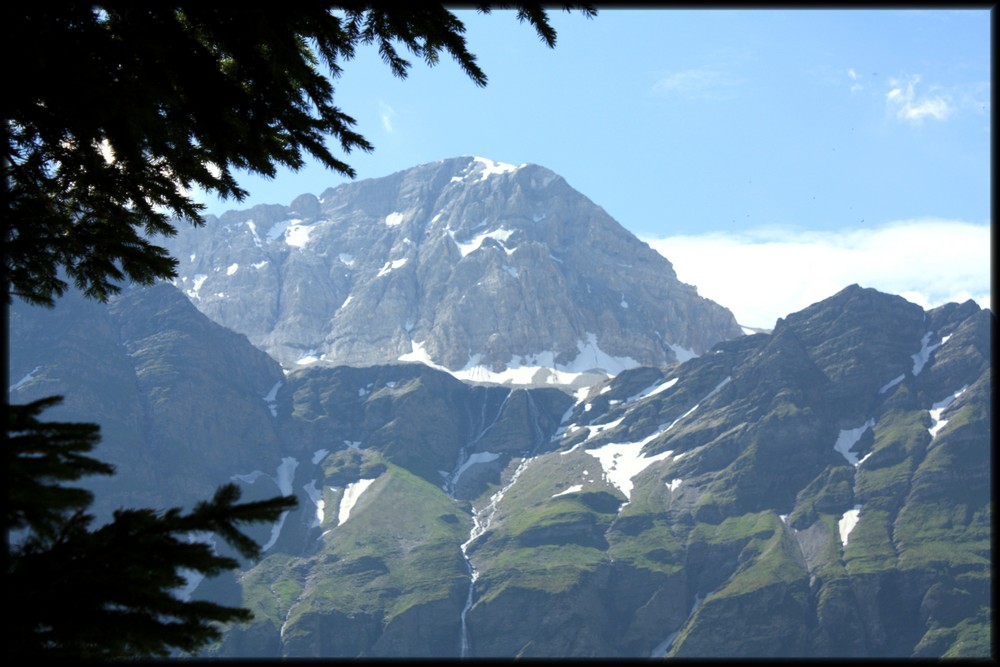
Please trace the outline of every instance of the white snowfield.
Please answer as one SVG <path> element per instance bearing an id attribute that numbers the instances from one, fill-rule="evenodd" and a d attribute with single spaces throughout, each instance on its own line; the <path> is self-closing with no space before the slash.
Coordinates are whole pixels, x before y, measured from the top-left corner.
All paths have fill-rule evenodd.
<path id="1" fill-rule="evenodd" d="M 672 455 L 673 451 L 665 451 L 653 456 L 643 456 L 641 451 L 644 446 L 664 431 L 658 431 L 638 442 L 626 443 L 611 443 L 595 449 L 583 450 L 588 454 L 598 459 L 601 463 L 606 479 L 615 486 L 630 500 L 633 486 L 632 479 L 655 462 L 663 460 Z"/>
<path id="2" fill-rule="evenodd" d="M 311 528 L 321 526 L 325 516 L 325 501 L 323 498 L 322 488 L 317 486 L 317 480 L 312 480 L 307 484 L 302 487 L 315 507 L 315 512 L 313 521 L 310 525 Z"/>
<path id="3" fill-rule="evenodd" d="M 256 225 L 253 220 L 247 220 L 245 223 L 250 230 L 256 247 L 261 248 L 264 246 L 257 232 Z M 195 256 L 191 254 L 191 261 L 193 262 Z"/>
<path id="4" fill-rule="evenodd" d="M 185 292 L 190 298 L 200 300 L 201 298 L 199 292 L 201 287 L 207 278 L 207 274 L 196 274 L 193 278 L 193 288 Z"/>
<path id="5" fill-rule="evenodd" d="M 499 458 L 500 454 L 491 452 L 478 452 L 470 455 L 454 473 L 451 478 L 451 484 L 457 483 L 461 476 L 473 465 L 490 462 Z"/>
<path id="6" fill-rule="evenodd" d="M 403 266 L 408 262 L 408 258 L 402 258 L 400 259 L 392 260 L 384 264 L 375 277 L 382 277 Z"/>
<path id="7" fill-rule="evenodd" d="M 903 381 L 906 377 L 905 373 L 904 373 L 889 381 L 889 382 L 879 389 L 878 393 L 881 395 L 886 393 L 893 387 L 897 385 Z"/>
<path id="8" fill-rule="evenodd" d="M 861 505 L 855 505 L 853 509 L 846 511 L 838 523 L 838 527 L 841 541 L 843 546 L 847 546 L 849 536 L 857 524 L 862 507 Z"/>
<path id="9" fill-rule="evenodd" d="M 268 406 L 273 417 L 277 417 L 276 395 L 280 387 L 284 384 L 283 381 L 278 381 L 262 399 Z"/>
<path id="10" fill-rule="evenodd" d="M 361 479 L 348 485 L 344 490 L 338 511 L 337 526 L 341 525 L 349 519 L 351 511 L 361 496 L 375 480 L 375 478 L 370 479 Z"/>
<path id="11" fill-rule="evenodd" d="M 921 339 L 921 348 L 916 354 L 912 355 L 913 362 L 913 367 L 912 371 L 913 375 L 918 375 L 929 360 L 932 353 L 938 348 L 945 344 L 951 335 L 943 337 L 940 343 L 930 344 L 929 342 L 934 332 L 929 330 Z"/>
<path id="12" fill-rule="evenodd" d="M 318 349 L 311 349 L 300 356 L 295 362 L 298 365 L 308 365 L 323 360 L 324 355 L 317 356 Z"/>
<path id="13" fill-rule="evenodd" d="M 478 181 L 483 181 L 491 176 L 514 172 L 521 167 L 505 163 L 494 161 L 490 159 L 478 156 L 473 156 L 473 159 L 476 164 L 470 166 L 463 175 L 452 177 L 450 182 L 460 182 L 478 173 L 479 175 Z"/>
<path id="14" fill-rule="evenodd" d="M 678 344 L 670 343 L 669 346 L 674 352 L 677 358 L 678 362 L 683 363 L 691 359 L 699 357 L 699 355 L 692 350 L 684 347 Z"/>
<path id="15" fill-rule="evenodd" d="M 642 391 L 637 394 L 626 399 L 626 403 L 629 403 L 658 394 L 670 388 L 675 385 L 679 378 L 675 377 L 663 382 L 652 386 Z"/>
<path id="16" fill-rule="evenodd" d="M 553 494 L 550 498 L 555 498 L 560 496 L 580 492 L 583 488 L 582 484 L 578 484 L 570 487 L 560 492 Z"/>
<path id="17" fill-rule="evenodd" d="M 398 356 L 399 361 L 421 363 L 450 374 L 458 379 L 471 382 L 483 382 L 501 384 L 530 384 L 542 378 L 546 384 L 569 385 L 586 376 L 597 375 L 611 377 L 627 369 L 638 367 L 640 363 L 629 357 L 614 357 L 601 350 L 593 333 L 589 333 L 578 344 L 578 355 L 567 364 L 555 363 L 556 352 L 548 351 L 514 357 L 504 371 L 495 371 L 489 366 L 481 363 L 481 355 L 477 354 L 472 356 L 466 366 L 459 370 L 453 371 L 435 362 L 425 348 L 423 341 L 411 341 L 412 351 Z"/>
<path id="18" fill-rule="evenodd" d="M 231 479 L 241 481 L 247 484 L 252 484 L 262 477 L 266 477 L 274 482 L 282 495 L 292 495 L 295 470 L 298 465 L 298 460 L 293 457 L 284 457 L 278 466 L 275 475 L 271 476 L 259 470 L 254 471 L 248 474 L 231 475 Z M 287 509 L 280 516 L 277 522 L 273 525 L 269 541 L 262 547 L 262 551 L 267 551 L 276 543 L 288 513 Z"/>
<path id="19" fill-rule="evenodd" d="M 853 429 L 849 429 L 841 430 L 834 445 L 834 449 L 843 455 L 850 465 L 857 467 L 864 459 L 859 460 L 856 454 L 850 451 L 863 435 L 865 431 L 874 427 L 874 420 L 870 419 L 862 425 Z"/>
<path id="20" fill-rule="evenodd" d="M 940 401 L 933 404 L 930 409 L 929 413 L 933 421 L 932 426 L 928 428 L 933 441 L 941 430 L 948 422 L 948 420 L 941 419 L 942 414 L 952 403 L 956 399 L 968 388 L 967 384 L 960 389 Z"/>
<path id="21" fill-rule="evenodd" d="M 597 447 L 584 449 L 586 453 L 600 461 L 606 480 L 620 490 L 630 502 L 634 478 L 653 463 L 673 457 L 674 462 L 681 459 L 688 453 L 673 456 L 673 450 L 667 450 L 652 456 L 641 455 L 643 447 L 669 430 L 692 413 L 704 402 L 720 391 L 732 379 L 728 375 L 702 399 L 680 417 L 669 424 L 661 424 L 658 429 L 641 440 L 627 443 L 608 443 Z M 588 438 L 559 455 L 568 455 L 589 442 L 601 433 L 615 428 L 623 422 L 631 409 L 617 419 L 603 424 L 589 424 L 585 427 L 575 424 L 562 425 L 557 433 L 571 432 L 580 428 L 589 428 Z M 648 388 L 625 402 L 648 397 L 664 391 L 676 383 L 676 377 Z M 673 492 L 679 488 L 684 480 L 675 478 L 666 485 Z M 577 391 L 577 406 L 586 399 L 588 392 L 583 389 Z M 564 419 L 568 419 L 569 411 Z"/>
<path id="22" fill-rule="evenodd" d="M 474 160 L 484 166 L 480 180 L 486 180 L 489 176 L 515 172 L 519 167 L 509 164 L 495 161 L 479 156 L 474 156 Z"/>
<path id="23" fill-rule="evenodd" d="M 463 258 L 480 248 L 481 244 L 488 238 L 493 239 L 504 245 L 508 238 L 514 233 L 511 229 L 501 228 L 481 233 L 466 242 L 461 242 L 456 239 L 452 230 L 447 230 L 447 233 L 455 243 Z M 510 254 L 514 251 L 505 247 L 506 254 Z"/>

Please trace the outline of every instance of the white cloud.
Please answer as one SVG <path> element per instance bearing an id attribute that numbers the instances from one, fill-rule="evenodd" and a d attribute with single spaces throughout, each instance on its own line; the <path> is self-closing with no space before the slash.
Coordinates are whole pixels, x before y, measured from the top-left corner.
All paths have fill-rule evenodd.
<path id="1" fill-rule="evenodd" d="M 700 294 L 730 308 L 742 325 L 772 328 L 776 319 L 802 309 L 854 283 L 901 296 L 927 309 L 952 301 L 974 300 L 982 307 L 990 307 L 991 264 L 990 225 L 938 219 L 920 219 L 893 223 L 878 227 L 838 231 L 805 231 L 774 228 L 643 239 L 672 262 L 680 280 L 696 286 Z"/>
<path id="2" fill-rule="evenodd" d="M 915 86 L 920 80 L 920 76 L 912 76 L 905 82 L 894 79 L 890 80 L 890 91 L 886 94 L 887 109 L 895 115 L 897 119 L 908 121 L 912 124 L 920 124 L 924 118 L 931 117 L 938 120 L 945 120 L 954 110 L 949 98 L 943 95 L 916 97 Z"/>
<path id="3" fill-rule="evenodd" d="M 694 68 L 666 75 L 655 82 L 652 89 L 654 93 L 658 94 L 717 99 L 727 96 L 728 90 L 740 84 L 741 80 L 719 69 L 709 68 Z"/>
<path id="4" fill-rule="evenodd" d="M 849 68 L 847 71 L 847 75 L 853 82 L 850 88 L 850 91 L 852 95 L 864 89 L 862 84 L 858 83 L 859 76 L 853 68 Z"/>
<path id="5" fill-rule="evenodd" d="M 379 102 L 379 113 L 382 125 L 386 132 L 391 133 L 394 131 L 392 120 L 396 115 L 394 109 L 389 105 L 383 102 Z"/>

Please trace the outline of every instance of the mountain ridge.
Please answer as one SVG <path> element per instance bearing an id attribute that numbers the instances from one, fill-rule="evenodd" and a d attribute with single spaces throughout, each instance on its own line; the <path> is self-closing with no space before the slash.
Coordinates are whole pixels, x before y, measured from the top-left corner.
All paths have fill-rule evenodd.
<path id="1" fill-rule="evenodd" d="M 236 481 L 249 499 L 295 492 L 301 506 L 274 525 L 253 530 L 266 555 L 237 574 L 199 583 L 194 594 L 250 606 L 256 617 L 251 625 L 230 629 L 209 655 L 224 657 L 467 656 L 875 657 L 984 656 L 991 652 L 991 574 L 990 425 L 992 313 L 969 302 L 925 310 L 898 297 L 854 285 L 780 321 L 772 333 L 733 338 L 682 364 L 630 369 L 586 389 L 476 386 L 424 365 L 310 366 L 285 374 L 245 340 L 211 322 L 169 285 L 128 290 L 107 307 L 70 296 L 54 310 L 12 307 L 10 399 L 26 401 L 57 388 L 73 397 L 61 415 L 115 424 L 148 418 L 168 429 L 110 428 L 98 455 L 120 466 L 114 485 L 103 487 L 104 504 L 153 501 L 147 486 L 157 478 L 158 502 L 190 501 L 220 482 Z M 190 443 L 159 444 L 169 433 L 185 433 Z M 107 368 L 110 375 L 95 385 L 90 368 Z M 199 367 L 203 381 L 193 385 L 184 377 Z M 253 381 L 231 383 L 241 373 L 251 373 Z"/>
<path id="2" fill-rule="evenodd" d="M 170 250 L 182 261 L 177 285 L 133 286 L 101 305 L 71 289 L 51 311 L 16 302 L 10 309 L 9 399 L 21 403 L 59 392 L 68 397 L 48 418 L 100 423 L 103 439 L 95 455 L 117 466 L 114 478 L 94 481 L 99 519 L 121 506 L 187 506 L 232 481 L 248 500 L 294 493 L 300 504 L 272 525 L 250 528 L 264 556 L 216 579 L 190 581 L 177 595 L 247 606 L 254 621 L 229 628 L 203 657 L 987 657 L 992 651 L 991 355 L 994 314 L 970 301 L 925 309 L 899 296 L 853 285 L 777 321 L 772 331 L 744 335 L 730 313 L 677 280 L 670 264 L 550 171 L 466 156 L 295 198 L 291 206 L 262 206 L 207 219 L 205 229 L 180 231 Z"/>
<path id="3" fill-rule="evenodd" d="M 326 189 L 320 198 L 301 194 L 290 207 L 262 206 L 208 218 L 204 229 L 183 231 L 167 245 L 181 260 L 177 284 L 209 317 L 245 335 L 289 369 L 312 363 L 367 365 L 412 360 L 433 364 L 467 380 L 520 384 L 584 384 L 634 366 L 670 363 L 702 352 L 718 340 L 743 334 L 730 313 L 678 280 L 669 262 L 627 231 L 553 172 L 536 165 L 506 165 L 475 156 L 437 161 L 385 176 Z"/>

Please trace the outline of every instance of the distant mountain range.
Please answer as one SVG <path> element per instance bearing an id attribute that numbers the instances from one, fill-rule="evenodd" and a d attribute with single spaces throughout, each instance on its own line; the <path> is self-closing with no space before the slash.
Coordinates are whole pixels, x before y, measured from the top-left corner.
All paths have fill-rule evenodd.
<path id="1" fill-rule="evenodd" d="M 901 298 L 854 285 L 778 322 L 772 332 L 744 335 L 728 311 L 678 282 L 669 264 L 550 171 L 530 165 L 515 168 L 479 158 L 457 158 L 295 199 L 292 205 L 231 212 L 173 240 L 182 271 L 176 285 L 128 289 L 106 306 L 69 294 L 52 310 L 15 303 L 10 310 L 9 394 L 15 404 L 60 392 L 68 398 L 48 418 L 101 423 L 104 439 L 97 455 L 117 465 L 118 475 L 94 482 L 101 517 L 120 505 L 161 507 L 193 503 L 232 479 L 252 498 L 295 492 L 300 508 L 256 532 L 266 556 L 231 575 L 191 583 L 192 594 L 252 608 L 254 622 L 230 629 L 208 655 L 223 657 L 923 657 L 992 655 L 991 354 L 993 314 L 970 301 L 926 310 Z"/>

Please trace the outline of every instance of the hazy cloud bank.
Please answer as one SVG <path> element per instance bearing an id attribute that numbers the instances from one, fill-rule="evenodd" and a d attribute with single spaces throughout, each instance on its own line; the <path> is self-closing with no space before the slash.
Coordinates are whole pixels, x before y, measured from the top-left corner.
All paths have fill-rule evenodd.
<path id="1" fill-rule="evenodd" d="M 926 308 L 953 301 L 975 300 L 981 307 L 990 308 L 991 270 L 990 225 L 949 220 L 924 219 L 897 222 L 877 227 L 831 231 L 808 231 L 771 228 L 642 239 L 672 262 L 681 281 L 697 286 L 699 294 L 730 308 L 742 325 L 770 328 L 777 319 L 826 298 L 852 283 L 899 295 Z"/>

